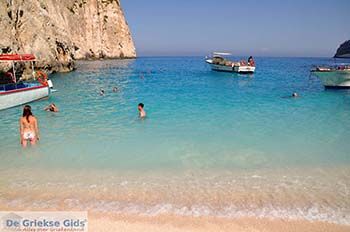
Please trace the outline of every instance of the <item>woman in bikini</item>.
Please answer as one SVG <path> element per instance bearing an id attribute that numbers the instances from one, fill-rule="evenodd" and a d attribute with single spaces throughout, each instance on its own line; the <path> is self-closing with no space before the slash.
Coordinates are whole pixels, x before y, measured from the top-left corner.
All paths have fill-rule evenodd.
<path id="1" fill-rule="evenodd" d="M 39 134 L 38 123 L 36 117 L 32 114 L 30 105 L 26 105 L 23 110 L 23 114 L 19 121 L 20 127 L 20 140 L 23 147 L 27 146 L 28 141 L 32 144 L 30 145 L 35 145 L 37 141 L 38 139 L 39 141 Z"/>

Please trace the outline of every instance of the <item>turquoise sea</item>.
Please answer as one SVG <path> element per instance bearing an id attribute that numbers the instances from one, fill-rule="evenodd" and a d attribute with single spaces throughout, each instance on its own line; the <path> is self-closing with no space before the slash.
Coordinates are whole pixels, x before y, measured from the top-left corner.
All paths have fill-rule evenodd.
<path id="1" fill-rule="evenodd" d="M 313 65 L 330 63 L 334 60 L 323 58 L 256 58 L 257 68 L 255 75 L 247 75 L 213 72 L 205 63 L 203 57 L 145 57 L 133 60 L 79 61 L 77 71 L 70 73 L 54 74 L 50 76 L 56 90 L 50 98 L 31 103 L 33 113 L 38 117 L 41 134 L 40 143 L 34 148 L 22 149 L 19 144 L 18 123 L 22 107 L 0 111 L 0 175 L 0 206 L 18 209 L 61 209 L 82 209 L 154 215 L 165 212 L 192 216 L 209 215 L 229 217 L 256 216 L 308 219 L 350 224 L 350 90 L 325 90 L 320 81 L 309 72 Z M 144 121 L 138 118 L 137 105 L 140 101 L 144 103 L 147 117 Z M 46 112 L 42 109 L 53 101 L 61 110 L 57 113 Z M 60 194 L 41 195 L 42 189 L 57 193 L 59 187 Z M 287 98 L 294 92 L 299 92 L 300 98 Z M 104 96 L 99 95 L 100 87 L 106 91 Z M 119 92 L 113 92 L 112 87 L 117 87 Z"/>

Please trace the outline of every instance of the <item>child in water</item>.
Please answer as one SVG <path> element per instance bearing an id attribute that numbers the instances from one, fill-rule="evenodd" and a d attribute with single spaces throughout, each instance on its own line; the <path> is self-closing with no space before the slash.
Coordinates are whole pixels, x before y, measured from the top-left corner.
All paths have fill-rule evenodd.
<path id="1" fill-rule="evenodd" d="M 146 117 L 146 113 L 144 109 L 144 104 L 143 103 L 139 103 L 138 105 L 139 117 L 141 118 L 145 118 Z"/>

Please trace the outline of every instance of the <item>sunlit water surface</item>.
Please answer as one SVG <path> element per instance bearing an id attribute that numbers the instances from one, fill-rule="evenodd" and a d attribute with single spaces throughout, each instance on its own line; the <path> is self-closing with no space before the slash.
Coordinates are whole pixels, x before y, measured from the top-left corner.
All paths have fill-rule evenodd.
<path id="1" fill-rule="evenodd" d="M 240 216 L 260 216 L 319 220 L 350 224 L 350 142 L 350 91 L 325 90 L 318 79 L 310 75 L 309 71 L 313 64 L 331 62 L 331 60 L 311 58 L 256 58 L 257 70 L 254 75 L 243 75 L 213 72 L 204 62 L 203 58 L 190 57 L 154 58 L 130 60 L 79 62 L 76 72 L 50 75 L 57 91 L 50 98 L 31 103 L 32 108 L 39 121 L 41 134 L 40 143 L 34 148 L 22 149 L 19 144 L 18 123 L 22 107 L 0 111 L 0 160 L 1 187 L 0 204 L 4 207 L 34 209 L 53 208 L 101 210 L 142 214 L 154 214 L 167 212 L 191 216 L 206 215 L 235 217 Z M 147 117 L 144 121 L 138 118 L 137 105 L 140 101 L 144 103 Z M 46 112 L 42 109 L 53 101 L 60 109 L 59 113 Z M 59 186 L 61 194 L 48 197 L 40 195 L 41 190 L 56 192 Z M 301 96 L 295 99 L 285 98 L 297 91 Z M 99 95 L 100 87 L 106 91 L 104 96 Z M 112 92 L 113 87 L 117 87 L 119 92 Z"/>

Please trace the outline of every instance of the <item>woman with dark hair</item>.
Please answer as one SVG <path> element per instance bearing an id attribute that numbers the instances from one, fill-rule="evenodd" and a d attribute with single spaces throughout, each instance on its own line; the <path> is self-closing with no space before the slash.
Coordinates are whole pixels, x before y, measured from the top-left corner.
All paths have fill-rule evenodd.
<path id="1" fill-rule="evenodd" d="M 28 141 L 32 144 L 30 145 L 35 145 L 37 140 L 39 140 L 39 136 L 38 123 L 36 118 L 32 113 L 31 108 L 29 105 L 25 105 L 23 109 L 23 113 L 21 118 L 19 122 L 20 126 L 20 140 L 23 147 L 27 146 Z"/>
<path id="2" fill-rule="evenodd" d="M 248 64 L 253 67 L 255 67 L 255 62 L 252 56 L 251 55 L 248 59 Z"/>

